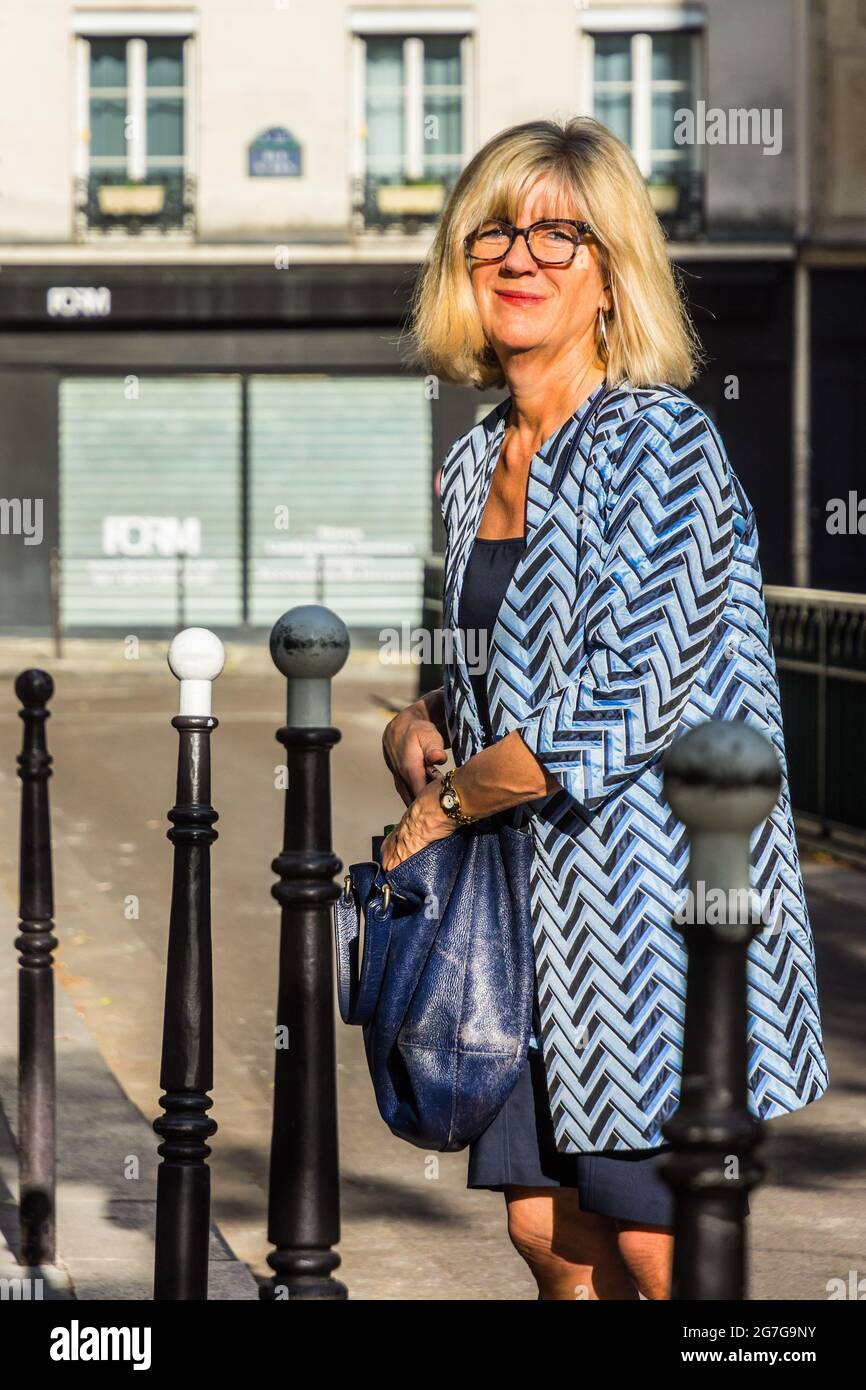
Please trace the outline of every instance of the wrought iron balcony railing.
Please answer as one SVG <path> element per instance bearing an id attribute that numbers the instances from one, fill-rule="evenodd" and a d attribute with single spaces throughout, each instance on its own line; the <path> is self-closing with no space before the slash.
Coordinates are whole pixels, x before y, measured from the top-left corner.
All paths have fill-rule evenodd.
<path id="1" fill-rule="evenodd" d="M 130 181 L 123 173 L 112 171 L 98 171 L 75 181 L 75 224 L 77 240 L 95 232 L 106 234 L 139 235 L 144 232 L 164 234 L 171 230 L 193 234 L 195 229 L 195 182 L 192 176 L 181 172 L 154 172 L 143 181 Z"/>
<path id="2" fill-rule="evenodd" d="M 459 175 L 459 169 L 445 173 L 426 176 L 421 179 L 410 179 L 397 175 L 370 175 L 354 181 L 353 200 L 354 221 L 357 231 L 371 230 L 382 231 L 393 229 L 413 236 L 424 226 L 434 224 L 441 213 L 450 192 Z"/>
<path id="3" fill-rule="evenodd" d="M 435 223 L 459 175 L 458 169 L 440 175 L 411 180 L 395 175 L 369 175 L 354 181 L 353 211 L 356 231 L 393 229 L 412 235 L 424 226 Z M 663 227 L 671 239 L 688 240 L 701 235 L 705 229 L 704 200 L 704 176 L 700 171 L 682 170 L 664 178 L 656 177 L 648 181 L 650 196 Z"/>
<path id="4" fill-rule="evenodd" d="M 674 240 L 689 240 L 700 236 L 705 230 L 704 195 L 704 176 L 702 172 L 693 170 L 682 170 L 668 177 L 649 178 L 647 185 L 652 203 L 667 235 Z"/>

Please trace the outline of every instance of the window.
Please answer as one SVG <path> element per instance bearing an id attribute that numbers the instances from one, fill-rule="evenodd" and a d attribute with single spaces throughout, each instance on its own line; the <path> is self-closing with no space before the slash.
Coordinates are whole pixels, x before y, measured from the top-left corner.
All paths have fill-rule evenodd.
<path id="1" fill-rule="evenodd" d="M 408 231 L 437 216 L 464 163 L 467 117 L 466 68 L 467 38 L 461 35 L 435 33 L 417 37 L 374 34 L 358 37 L 359 59 L 357 67 L 359 132 L 356 208 L 364 226 L 402 225 Z"/>
<path id="2" fill-rule="evenodd" d="M 191 228 L 189 153 L 187 146 L 188 68 L 188 38 L 180 35 L 151 35 L 143 36 L 110 35 L 82 37 L 79 41 L 79 74 L 86 93 L 86 134 L 79 173 L 79 230 L 138 232 L 150 227 L 162 233 L 171 228 Z"/>
<path id="3" fill-rule="evenodd" d="M 184 103 L 185 99 L 183 41 L 175 38 L 149 39 L 146 45 L 145 87 L 146 114 L 144 151 L 146 176 L 167 172 L 176 176 L 184 172 Z"/>
<path id="4" fill-rule="evenodd" d="M 675 112 L 682 108 L 694 109 L 698 95 L 700 33 L 687 30 L 638 32 L 600 32 L 587 34 L 592 113 L 630 148 L 647 183 L 657 212 L 675 233 L 684 235 L 700 230 L 702 194 L 699 146 L 677 144 L 674 139 Z"/>

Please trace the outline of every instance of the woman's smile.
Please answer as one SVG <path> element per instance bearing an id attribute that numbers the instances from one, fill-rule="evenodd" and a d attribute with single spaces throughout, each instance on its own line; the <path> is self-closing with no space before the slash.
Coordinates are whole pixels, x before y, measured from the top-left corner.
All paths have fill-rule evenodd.
<path id="1" fill-rule="evenodd" d="M 508 303 L 525 306 L 543 302 L 546 296 L 515 290 L 500 290 L 498 289 L 493 292 Z"/>

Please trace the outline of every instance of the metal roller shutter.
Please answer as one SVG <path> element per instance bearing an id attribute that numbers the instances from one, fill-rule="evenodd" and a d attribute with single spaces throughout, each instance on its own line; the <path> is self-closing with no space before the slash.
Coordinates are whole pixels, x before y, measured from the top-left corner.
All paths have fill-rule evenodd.
<path id="1" fill-rule="evenodd" d="M 256 624 L 269 625 L 285 610 L 299 603 L 321 602 L 335 611 L 348 625 L 372 630 L 420 623 L 424 553 L 429 549 L 431 496 L 430 477 L 431 435 L 430 405 L 421 378 L 292 376 L 251 378 L 249 388 L 251 493 L 250 500 L 250 618 Z"/>
<path id="2" fill-rule="evenodd" d="M 173 628 L 177 620 L 179 572 L 183 567 L 184 621 L 187 625 L 234 625 L 241 621 L 240 474 L 241 387 L 238 376 L 192 375 L 180 377 L 71 377 L 60 384 L 60 432 L 61 621 L 66 628 Z"/>

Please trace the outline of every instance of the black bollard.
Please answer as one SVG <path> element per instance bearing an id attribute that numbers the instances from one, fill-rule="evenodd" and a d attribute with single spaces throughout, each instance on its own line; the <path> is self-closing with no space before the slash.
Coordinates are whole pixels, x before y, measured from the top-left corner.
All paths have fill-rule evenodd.
<path id="1" fill-rule="evenodd" d="M 213 1001 L 210 902 L 210 845 L 218 837 L 213 823 L 219 818 L 210 804 L 210 735 L 218 721 L 211 716 L 211 684 L 223 668 L 225 654 L 219 638 L 204 628 L 190 628 L 178 634 L 171 643 L 167 661 L 180 683 L 180 713 L 170 722 L 179 732 L 176 806 L 167 814 L 173 827 L 166 833 L 174 848 L 160 1084 L 165 1093 L 158 1099 L 165 1112 L 152 1126 L 163 1141 L 157 1149 L 162 1158 L 157 1177 L 154 1289 L 155 1301 L 207 1299 L 210 1204 L 209 1140 L 218 1127 L 207 1114 L 213 1102 L 208 1093 L 213 1085 Z"/>
<path id="2" fill-rule="evenodd" d="M 750 834 L 771 813 L 780 791 L 780 765 L 770 741 L 741 721 L 709 721 L 692 730 L 674 744 L 664 759 L 664 794 L 675 815 L 683 821 L 691 838 L 686 922 L 680 927 L 689 949 L 680 1107 L 663 1126 L 663 1134 L 674 1150 L 660 1161 L 660 1169 L 676 1193 L 672 1300 L 743 1300 L 746 1296 L 745 1208 L 747 1193 L 759 1183 L 765 1170 L 754 1153 L 764 1134 L 764 1124 L 748 1109 L 747 1032 L 747 951 L 762 922 L 750 894 Z"/>
<path id="3" fill-rule="evenodd" d="M 53 933 L 53 888 L 48 783 L 52 761 L 46 746 L 45 723 L 50 716 L 46 706 L 55 688 L 50 674 L 37 668 L 22 672 L 15 681 L 15 692 L 24 707 L 18 712 L 24 723 L 23 747 L 16 760 L 22 784 L 20 838 L 20 934 L 14 944 L 19 953 L 19 1089 L 20 1263 L 31 1267 L 55 1263 L 56 1168 L 54 1006 L 53 951 L 59 943 Z"/>
<path id="4" fill-rule="evenodd" d="M 287 720 L 276 736 L 285 749 L 287 772 L 283 851 L 271 866 L 280 879 L 270 890 L 281 906 L 281 926 L 275 1062 L 274 1111 L 270 1162 L 268 1239 L 276 1248 L 267 1258 L 275 1274 L 259 1291 L 263 1299 L 346 1299 L 346 1287 L 331 1276 L 341 1259 L 333 1249 L 340 1235 L 333 975 L 332 906 L 341 891 L 334 881 L 343 864 L 332 852 L 329 755 L 341 732 L 331 726 L 330 680 L 345 663 L 349 647 L 348 633 L 342 621 L 326 608 L 310 605 L 293 608 L 279 619 L 271 632 L 270 651 L 277 668 L 288 678 Z"/>

